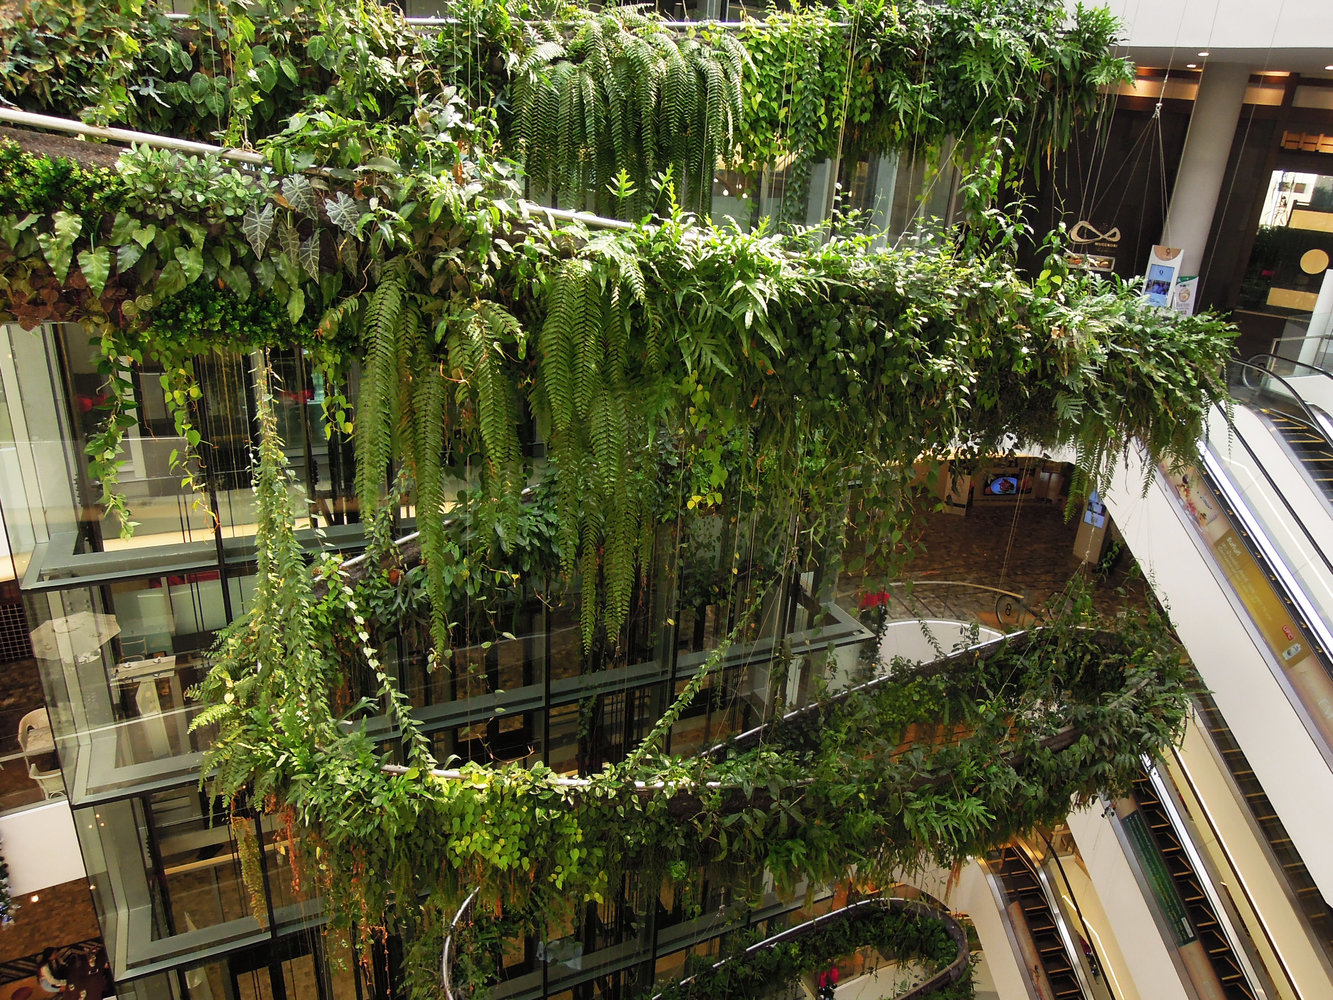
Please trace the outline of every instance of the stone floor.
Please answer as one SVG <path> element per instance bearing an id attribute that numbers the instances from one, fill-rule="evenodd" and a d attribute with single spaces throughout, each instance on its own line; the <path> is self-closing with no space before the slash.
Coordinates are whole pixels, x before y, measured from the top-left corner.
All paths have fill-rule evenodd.
<path id="1" fill-rule="evenodd" d="M 1075 577 L 1085 578 L 1092 584 L 1096 606 L 1109 613 L 1125 607 L 1143 607 L 1151 598 L 1147 588 L 1132 573 L 1132 558 L 1126 553 L 1105 570 L 1084 563 L 1074 550 L 1078 521 L 1065 517 L 1065 502 L 1026 498 L 1013 502 L 974 503 L 964 515 L 938 510 L 932 498 L 920 502 L 914 522 L 913 556 L 887 591 L 895 596 L 890 605 L 891 618 L 922 616 L 966 619 L 974 617 L 986 624 L 1017 624 L 1027 608 L 1038 613 L 1057 604 Z M 839 581 L 839 602 L 850 609 L 884 588 L 863 582 L 859 576 L 846 575 Z M 1003 596 L 996 590 L 1021 595 L 1017 610 L 1006 618 Z M 901 585 L 912 580 L 910 589 Z"/>
<path id="2" fill-rule="evenodd" d="M 16 899 L 19 908 L 12 922 L 0 932 L 0 963 L 39 954 L 47 947 L 60 947 L 100 937 L 100 932 L 87 882 L 81 879 L 42 889 L 36 893 L 21 896 Z"/>

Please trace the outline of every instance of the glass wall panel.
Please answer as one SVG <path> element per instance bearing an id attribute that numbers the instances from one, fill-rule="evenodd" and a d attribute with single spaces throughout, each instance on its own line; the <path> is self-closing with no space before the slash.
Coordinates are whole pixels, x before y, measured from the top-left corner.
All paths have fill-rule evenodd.
<path id="1" fill-rule="evenodd" d="M 68 411 L 63 407 L 63 394 L 53 382 L 55 339 L 50 326 L 29 331 L 10 325 L 0 328 L 0 383 L 3 387 L 5 419 L 9 435 L 0 442 L 0 498 L 9 548 L 15 560 L 14 571 L 20 577 L 35 546 L 56 534 L 75 532 L 81 522 L 66 447 L 70 432 Z"/>
<path id="2" fill-rule="evenodd" d="M 55 746 L 76 803 L 132 787 L 138 783 L 190 776 L 199 767 L 199 755 L 213 737 L 211 731 L 190 732 L 190 723 L 199 708 L 188 696 L 207 670 L 205 653 L 225 619 L 220 581 L 215 570 L 119 581 L 102 586 L 29 593 L 26 604 Z"/>
<path id="3" fill-rule="evenodd" d="M 250 913 L 249 897 L 241 880 L 236 846 L 224 817 L 212 815 L 199 791 L 192 785 L 75 810 L 75 821 L 82 851 L 88 862 L 94 902 L 117 980 L 131 979 L 137 970 L 188 957 L 208 949 L 262 941 L 269 936 Z"/>

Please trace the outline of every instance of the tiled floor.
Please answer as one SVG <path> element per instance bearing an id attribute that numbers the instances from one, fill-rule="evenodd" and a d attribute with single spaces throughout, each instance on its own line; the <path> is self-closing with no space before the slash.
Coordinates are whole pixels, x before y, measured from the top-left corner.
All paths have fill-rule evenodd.
<path id="1" fill-rule="evenodd" d="M 988 624 L 995 624 L 998 596 L 994 591 L 945 585 L 959 582 L 1021 594 L 1026 606 L 1037 612 L 1057 602 L 1075 575 L 1088 575 L 1099 607 L 1109 612 L 1125 606 L 1143 606 L 1148 593 L 1141 583 L 1126 576 L 1132 562 L 1127 553 L 1108 574 L 1095 573 L 1074 552 L 1078 521 L 1065 518 L 1065 502 L 1029 499 L 1013 502 L 975 503 L 962 515 L 936 510 L 933 498 L 922 499 L 913 524 L 915 553 L 899 577 L 916 582 L 907 601 L 891 607 L 892 618 L 909 617 L 909 610 L 932 616 L 965 618 L 973 615 Z M 845 575 L 839 585 L 839 603 L 854 608 L 869 590 L 878 591 L 878 586 L 865 587 L 859 577 Z M 899 595 L 903 589 L 896 583 L 888 590 Z"/>
<path id="2" fill-rule="evenodd" d="M 0 962 L 9 961 L 41 953 L 45 947 L 59 947 L 99 937 L 101 932 L 94 911 L 88 884 L 81 879 L 46 888 L 18 898 L 19 909 L 10 925 L 0 931 Z"/>

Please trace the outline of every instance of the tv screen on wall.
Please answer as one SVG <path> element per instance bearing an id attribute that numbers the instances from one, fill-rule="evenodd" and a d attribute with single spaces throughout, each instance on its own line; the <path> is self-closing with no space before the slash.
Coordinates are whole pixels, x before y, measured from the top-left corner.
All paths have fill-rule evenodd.
<path id="1" fill-rule="evenodd" d="M 989 497 L 1014 497 L 1032 493 L 1032 476 L 1015 473 L 999 472 L 986 474 L 982 491 L 983 495 Z"/>

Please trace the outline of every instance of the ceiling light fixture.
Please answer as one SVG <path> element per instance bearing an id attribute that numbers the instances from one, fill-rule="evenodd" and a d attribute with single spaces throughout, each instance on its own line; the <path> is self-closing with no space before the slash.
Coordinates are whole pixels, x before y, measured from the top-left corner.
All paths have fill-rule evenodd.
<path id="1" fill-rule="evenodd" d="M 1333 65 L 1327 65 L 1323 68 L 1327 71 L 1333 71 Z"/>
<path id="2" fill-rule="evenodd" d="M 1196 69 L 1198 64 L 1196 63 L 1186 63 L 1186 68 L 1192 69 Z"/>
<path id="3" fill-rule="evenodd" d="M 1208 57 L 1210 54 L 1210 52 L 1206 50 L 1202 51 L 1199 51 L 1198 54 L 1199 57 Z"/>

